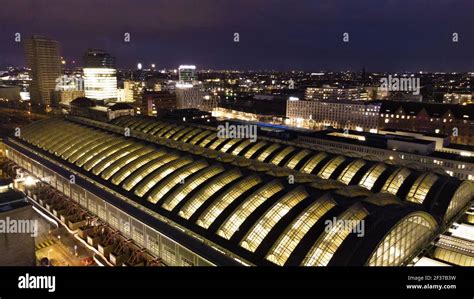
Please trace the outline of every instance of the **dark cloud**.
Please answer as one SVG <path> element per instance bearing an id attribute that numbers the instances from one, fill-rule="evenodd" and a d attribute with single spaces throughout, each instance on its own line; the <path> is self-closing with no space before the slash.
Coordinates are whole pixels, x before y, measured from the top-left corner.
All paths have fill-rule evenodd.
<path id="1" fill-rule="evenodd" d="M 0 66 L 24 64 L 22 47 L 13 41 L 14 32 L 20 32 L 24 36 L 38 34 L 57 39 L 62 43 L 62 53 L 66 58 L 80 60 L 84 50 L 90 47 L 104 48 L 116 56 L 120 67 L 131 67 L 139 61 L 146 63 L 155 63 L 161 67 L 173 67 L 181 63 L 196 63 L 200 68 L 235 69 L 277 69 L 332 70 L 359 69 L 364 66 L 369 70 L 411 70 L 474 71 L 474 27 L 474 1 L 467 0 L 277 0 L 82 0 L 4 0 L 0 12 L 0 33 L 1 55 Z M 131 32 L 132 41 L 129 45 L 123 42 L 123 32 Z M 460 41 L 457 45 L 450 41 L 452 32 L 460 33 Z M 350 32 L 350 44 L 342 43 L 342 32 Z M 240 44 L 233 43 L 233 32 L 240 33 Z"/>

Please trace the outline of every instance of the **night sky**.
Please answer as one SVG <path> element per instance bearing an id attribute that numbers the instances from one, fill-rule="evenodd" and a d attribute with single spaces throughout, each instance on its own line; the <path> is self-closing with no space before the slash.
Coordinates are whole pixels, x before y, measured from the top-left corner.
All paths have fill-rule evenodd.
<path id="1" fill-rule="evenodd" d="M 117 58 L 118 66 L 124 68 L 135 66 L 138 61 L 145 64 L 155 63 L 158 68 L 174 68 L 180 64 L 196 64 L 200 69 L 283 70 L 329 71 L 348 70 L 361 70 L 364 65 L 367 71 L 474 71 L 474 0 L 215 0 L 2 0 L 0 6 L 0 67 L 12 65 L 25 65 L 22 45 L 14 42 L 14 32 L 19 32 L 25 37 L 35 34 L 46 36 L 60 41 L 62 45 L 62 55 L 68 60 L 76 59 L 79 67 L 82 63 L 82 54 L 88 48 L 104 48 Z M 341 37 L 344 32 L 350 33 L 350 42 L 344 44 Z M 127 44 L 123 40 L 124 32 L 131 32 L 131 42 Z M 452 32 L 459 32 L 459 43 L 452 43 Z M 240 33 L 240 43 L 233 43 L 234 32 Z"/>

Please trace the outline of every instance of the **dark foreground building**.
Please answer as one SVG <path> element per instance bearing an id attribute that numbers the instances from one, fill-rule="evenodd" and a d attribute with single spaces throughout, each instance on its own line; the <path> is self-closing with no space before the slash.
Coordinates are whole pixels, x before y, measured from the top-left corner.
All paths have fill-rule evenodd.
<path id="1" fill-rule="evenodd" d="M 171 265 L 304 265 L 308 266 L 355 265 L 385 266 L 404 265 L 412 259 L 459 215 L 473 197 L 473 183 L 447 176 L 356 158 L 329 155 L 277 144 L 250 143 L 244 139 L 223 139 L 199 127 L 161 122 L 147 122 L 137 118 L 124 118 L 108 124 L 75 117 L 43 120 L 22 128 L 20 138 L 7 138 L 4 142 L 6 156 L 35 176 L 45 181 Z M 70 175 L 75 175 L 75 184 L 70 184 Z"/>
<path id="2" fill-rule="evenodd" d="M 0 265 L 5 266 L 36 266 L 35 247 L 35 241 L 34 230 L 39 227 L 33 227 L 34 223 L 33 219 L 35 213 L 32 208 L 31 204 L 27 202 L 25 194 L 19 191 L 10 188 L 8 180 L 0 179 Z"/>

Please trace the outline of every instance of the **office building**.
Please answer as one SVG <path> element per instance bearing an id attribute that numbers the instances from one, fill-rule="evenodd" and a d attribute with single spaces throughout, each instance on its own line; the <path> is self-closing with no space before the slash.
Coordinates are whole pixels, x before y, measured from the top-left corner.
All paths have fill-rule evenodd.
<path id="1" fill-rule="evenodd" d="M 178 73 L 179 79 L 175 86 L 176 100 L 176 109 L 197 109 L 205 111 L 209 111 L 213 107 L 212 102 L 208 101 L 210 99 L 203 90 L 201 83 L 197 81 L 196 70 L 196 66 L 192 65 L 180 65 L 178 69 Z"/>
<path id="2" fill-rule="evenodd" d="M 452 104 L 472 104 L 474 103 L 473 98 L 473 94 L 469 92 L 452 92 L 448 93 L 443 94 L 443 103 Z"/>
<path id="3" fill-rule="evenodd" d="M 85 97 L 85 91 L 83 90 L 55 90 L 53 94 L 54 101 L 61 105 L 69 105 L 74 99 L 82 97 Z"/>
<path id="4" fill-rule="evenodd" d="M 199 86 L 181 84 L 179 87 L 178 84 L 175 91 L 176 95 L 176 103 L 177 109 L 203 109 L 201 107 L 205 94 Z"/>
<path id="5" fill-rule="evenodd" d="M 179 83 L 184 84 L 194 84 L 195 81 L 197 81 L 196 72 L 196 66 L 192 65 L 180 65 L 178 69 Z"/>
<path id="6" fill-rule="evenodd" d="M 212 110 L 215 117 L 226 119 L 235 119 L 247 121 L 253 121 L 264 122 L 274 124 L 283 124 L 286 114 L 286 106 L 287 97 L 279 95 L 268 95 L 259 94 L 252 96 L 241 96 L 236 99 L 230 98 L 226 96 L 220 96 L 218 102 L 218 107 Z"/>
<path id="7" fill-rule="evenodd" d="M 381 102 L 363 101 L 313 101 L 294 99 L 290 98 L 287 102 L 286 116 L 288 125 L 313 129 L 322 129 L 326 127 L 330 127 L 351 130 L 376 132 L 378 127 L 378 121 Z"/>
<path id="8" fill-rule="evenodd" d="M 58 79 L 62 73 L 59 42 L 39 36 L 34 36 L 31 38 L 25 39 L 24 45 L 25 49 L 27 66 L 31 69 L 31 76 L 30 95 L 32 104 L 45 107 L 57 104 L 53 102 L 53 92 L 55 89 Z"/>
<path id="9" fill-rule="evenodd" d="M 343 87 L 324 85 L 320 87 L 306 87 L 305 98 L 306 100 L 329 101 L 336 101 L 364 100 L 368 100 L 368 94 L 366 90 L 360 87 Z"/>
<path id="10" fill-rule="evenodd" d="M 116 101 L 118 96 L 117 87 L 117 81 L 115 65 L 115 59 L 102 50 L 94 50 L 90 49 L 84 56 L 84 66 L 83 70 L 84 74 L 84 78 L 85 96 L 89 98 L 101 101 L 105 103 Z"/>
<path id="11" fill-rule="evenodd" d="M 84 54 L 83 58 L 84 62 L 84 68 L 110 68 L 115 69 L 116 67 L 116 62 L 115 58 L 105 51 L 100 49 L 88 49 L 88 51 Z"/>
<path id="12" fill-rule="evenodd" d="M 390 93 L 387 89 L 384 89 L 377 85 L 373 85 L 371 86 L 365 86 L 364 88 L 367 92 L 368 100 L 383 100 L 388 98 Z"/>
<path id="13" fill-rule="evenodd" d="M 128 102 L 133 102 L 138 103 L 142 100 L 143 94 L 145 90 L 145 82 L 142 81 L 126 80 L 123 83 L 124 87 L 125 101 Z"/>
<path id="14" fill-rule="evenodd" d="M 161 115 L 172 110 L 176 109 L 176 93 L 171 93 L 167 91 L 154 91 L 152 92 L 145 92 L 143 95 L 140 110 L 142 115 L 153 116 Z"/>

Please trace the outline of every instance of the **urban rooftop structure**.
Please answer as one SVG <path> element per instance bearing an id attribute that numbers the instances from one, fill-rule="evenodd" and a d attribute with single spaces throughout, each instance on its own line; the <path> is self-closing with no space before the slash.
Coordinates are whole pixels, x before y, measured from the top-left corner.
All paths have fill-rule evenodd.
<path id="1" fill-rule="evenodd" d="M 352 265 L 395 266 L 406 265 L 455 218 L 464 213 L 466 205 L 473 197 L 472 183 L 443 175 L 359 159 L 345 158 L 277 144 L 267 146 L 265 140 L 250 145 L 247 140 L 217 138 L 215 133 L 191 126 L 143 121 L 139 118 L 119 118 L 108 124 L 71 116 L 65 119 L 53 118 L 24 127 L 20 138 L 10 138 L 5 141 L 6 157 L 68 196 L 112 226 L 161 256 L 168 265 L 237 265 Z M 82 180 L 72 186 L 67 178 L 71 173 Z M 362 224 L 366 226 L 360 236 L 353 234 Z M 130 137 L 122 135 L 123 127 L 131 129 Z M 339 225 L 341 221 L 352 221 L 350 227 Z M 335 221 L 327 230 L 327 221 Z"/>

